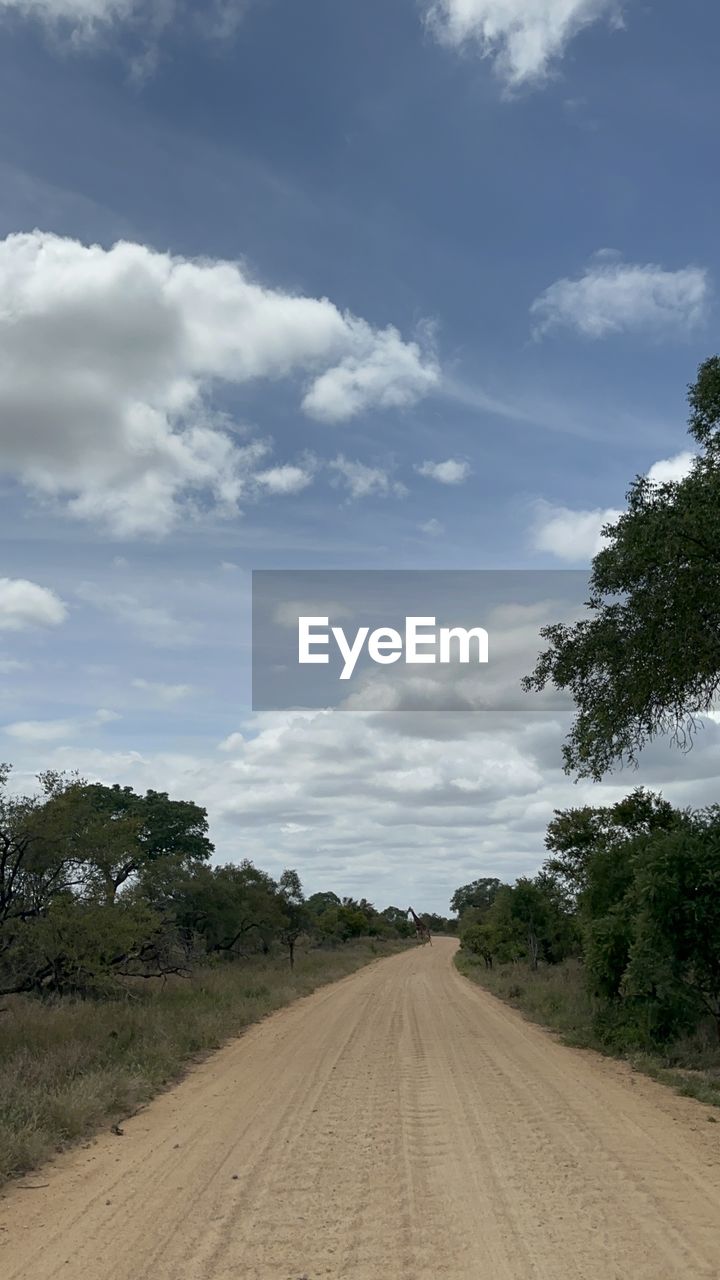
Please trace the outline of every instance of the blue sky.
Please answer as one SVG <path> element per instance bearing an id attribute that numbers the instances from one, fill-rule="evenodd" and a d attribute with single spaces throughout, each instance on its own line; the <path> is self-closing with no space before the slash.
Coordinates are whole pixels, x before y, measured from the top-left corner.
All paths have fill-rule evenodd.
<path id="1" fill-rule="evenodd" d="M 48 763 L 193 797 L 208 805 L 221 858 L 251 856 L 271 870 L 296 864 L 310 889 L 333 886 L 386 902 L 408 896 L 441 910 L 461 879 L 492 870 L 510 876 L 537 866 L 551 809 L 586 796 L 558 771 L 562 724 L 520 724 L 491 733 L 464 723 L 409 732 L 369 717 L 259 718 L 248 713 L 248 572 L 255 567 L 576 567 L 590 562 L 605 514 L 620 507 L 629 479 L 666 459 L 678 475 L 686 464 L 685 389 L 699 360 L 717 350 L 717 51 L 720 15 L 698 0 L 678 6 L 604 0 L 440 0 L 434 11 L 416 0 L 329 0 L 135 4 L 133 0 L 0 0 L 0 298 L 0 402 L 5 590 L 0 595 L 4 751 L 24 782 Z M 692 758 L 653 749 L 640 775 L 612 779 L 602 791 L 655 782 L 680 803 L 707 799 L 717 751 L 712 724 Z"/>

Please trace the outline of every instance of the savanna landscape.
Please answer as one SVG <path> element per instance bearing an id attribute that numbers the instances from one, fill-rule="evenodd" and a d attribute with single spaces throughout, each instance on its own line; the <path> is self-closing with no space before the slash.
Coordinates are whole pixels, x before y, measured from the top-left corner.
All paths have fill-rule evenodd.
<path id="1" fill-rule="evenodd" d="M 0 827 L 0 1278 L 22 1280 L 720 1280 L 720 378 L 717 235 L 720 8 L 697 0 L 214 0 L 0 0 Z"/>
<path id="2" fill-rule="evenodd" d="M 295 869 L 273 878 L 248 861 L 213 866 L 206 810 L 192 802 L 47 772 L 32 795 L 14 794 L 5 768 L 0 871 L 2 992 L 3 1176 L 12 1180 L 3 1208 L 6 1275 L 51 1277 L 70 1264 L 77 1276 L 160 1277 L 383 1275 L 712 1276 L 720 1264 L 720 1139 L 720 818 L 717 806 L 684 811 L 640 786 L 614 804 L 557 809 L 545 834 L 546 859 L 535 877 L 479 877 L 453 891 L 448 918 L 321 892 L 306 897 Z M 550 645 L 527 680 L 571 685 L 577 710 L 566 748 L 566 768 L 601 776 L 613 761 L 633 756 L 661 730 L 685 742 L 713 701 L 720 674 L 707 616 L 716 607 L 707 569 L 709 515 L 718 511 L 720 360 L 704 364 L 691 391 L 691 427 L 702 450 L 688 479 L 658 487 L 637 481 L 593 568 L 591 620 L 544 630 Z M 640 665 L 625 657 L 629 633 Z"/>

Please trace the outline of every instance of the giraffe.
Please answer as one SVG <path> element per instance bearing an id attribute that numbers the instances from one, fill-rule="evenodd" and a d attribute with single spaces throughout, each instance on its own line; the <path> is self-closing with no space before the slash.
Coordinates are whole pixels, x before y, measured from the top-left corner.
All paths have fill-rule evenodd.
<path id="1" fill-rule="evenodd" d="M 429 943 L 432 945 L 430 930 L 423 920 L 416 914 L 412 907 L 407 909 L 406 915 L 412 916 L 416 931 L 417 941 L 421 944 Z"/>

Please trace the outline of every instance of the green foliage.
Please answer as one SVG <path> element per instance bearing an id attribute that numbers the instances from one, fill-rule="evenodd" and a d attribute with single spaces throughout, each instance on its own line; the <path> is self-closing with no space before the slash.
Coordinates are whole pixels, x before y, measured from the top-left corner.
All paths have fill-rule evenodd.
<path id="1" fill-rule="evenodd" d="M 700 1024 L 691 1034 L 664 1040 L 662 1044 L 648 1044 L 646 1032 L 647 1019 L 643 1010 L 629 1008 L 619 1002 L 600 1002 L 589 993 L 583 966 L 577 959 L 569 959 L 557 965 L 541 965 L 534 971 L 523 961 L 487 969 L 471 952 L 463 948 L 456 957 L 456 965 L 463 974 L 521 1010 L 526 1016 L 557 1031 L 566 1043 L 629 1058 L 635 1067 L 674 1087 L 684 1094 L 720 1108 L 720 1050 L 714 1028 L 709 1020 Z"/>
<path id="2" fill-rule="evenodd" d="M 122 994 L 128 980 L 188 972 L 200 958 L 235 959 L 283 946 L 292 968 L 300 940 L 338 945 L 363 937 L 394 939 L 407 936 L 406 920 L 393 909 L 382 917 L 368 901 L 339 898 L 335 893 L 316 894 L 306 903 L 298 872 L 286 869 L 277 881 L 245 860 L 217 868 L 207 865 L 211 852 L 206 811 L 190 801 L 176 801 L 157 791 L 139 795 L 130 788 L 89 783 L 76 775 L 42 774 L 38 794 L 14 796 L 8 787 L 10 766 L 0 766 L 0 993 L 75 994 L 93 997 Z"/>
<path id="3" fill-rule="evenodd" d="M 501 885 L 501 881 L 497 878 L 487 877 L 482 877 L 457 889 L 453 895 L 450 906 L 452 911 L 461 917 L 471 908 L 482 915 L 488 911 Z"/>
<path id="4" fill-rule="evenodd" d="M 629 488 L 626 511 L 604 531 L 609 543 L 593 559 L 588 606 L 590 616 L 572 625 L 554 624 L 541 632 L 549 644 L 525 684 L 526 689 L 542 689 L 549 683 L 571 692 L 578 711 L 563 753 L 567 772 L 599 779 L 619 761 L 634 761 L 645 743 L 665 733 L 683 746 L 691 742 L 696 716 L 710 709 L 720 686 L 720 360 L 715 356 L 702 364 L 690 392 L 690 433 L 701 450 L 688 477 L 678 482 L 653 483 L 639 476 Z"/>
<path id="5" fill-rule="evenodd" d="M 574 941 L 575 931 L 566 898 L 559 884 L 551 875 L 543 872 L 533 879 L 521 876 L 514 885 L 496 883 L 489 907 L 468 906 L 461 920 L 460 935 L 462 947 L 482 958 L 487 968 L 491 968 L 495 962 L 504 963 L 525 959 L 536 969 L 541 960 L 557 962 L 570 952 Z"/>
<path id="6" fill-rule="evenodd" d="M 712 1016 L 720 1037 L 720 807 L 715 806 L 694 814 L 686 824 L 647 843 L 638 857 L 634 888 L 635 916 L 633 938 L 622 991 L 627 998 L 653 1004 L 660 1012 L 661 1035 L 691 1028 L 704 1013 Z"/>
<path id="7" fill-rule="evenodd" d="M 208 826 L 206 811 L 190 801 L 170 800 L 167 794 L 150 790 L 143 796 L 136 794 L 130 787 L 106 786 L 74 780 L 50 799 L 50 808 L 62 806 L 65 821 L 72 829 L 76 855 L 83 861 L 88 889 L 94 894 L 112 902 L 122 885 L 147 879 L 150 883 L 154 873 L 183 872 L 207 860 L 214 848 L 207 835 Z"/>
<path id="8" fill-rule="evenodd" d="M 613 1046 L 652 1049 L 694 1032 L 710 1018 L 720 1035 L 720 805 L 696 812 L 675 810 L 663 797 L 638 787 L 615 805 L 556 811 L 546 834 L 548 857 L 541 872 L 533 879 L 519 878 L 515 885 L 500 885 L 488 910 L 468 907 L 460 922 L 463 952 L 482 961 L 488 970 L 501 965 L 527 965 L 532 972 L 579 955 L 598 1039 Z"/>
<path id="9" fill-rule="evenodd" d="M 266 949 L 284 925 L 285 917 L 275 884 L 270 876 L 254 867 L 247 859 L 238 865 L 232 864 L 214 868 L 198 866 L 175 885 L 171 899 L 164 904 L 187 940 L 196 935 L 202 940 L 208 953 L 236 954 L 241 950 Z"/>
<path id="10" fill-rule="evenodd" d="M 394 906 L 390 906 L 381 913 L 381 919 L 386 927 L 398 936 L 404 938 L 409 938 L 413 937 L 415 932 L 414 927 L 409 921 L 407 912 Z"/>

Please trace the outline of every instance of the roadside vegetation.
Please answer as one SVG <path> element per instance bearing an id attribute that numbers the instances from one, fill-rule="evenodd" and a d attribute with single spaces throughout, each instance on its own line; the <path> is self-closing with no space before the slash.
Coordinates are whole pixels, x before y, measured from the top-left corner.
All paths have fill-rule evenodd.
<path id="1" fill-rule="evenodd" d="M 243 961 L 198 968 L 189 976 L 144 984 L 141 992 L 129 986 L 125 996 L 115 1000 L 56 996 L 44 999 L 17 997 L 6 1003 L 0 1028 L 0 1181 L 31 1170 L 62 1147 L 91 1136 L 102 1125 L 120 1122 L 181 1074 L 184 1068 L 201 1054 L 212 1051 L 262 1017 L 327 983 L 336 981 L 369 962 L 400 950 L 407 942 L 365 938 L 329 948 L 301 943 L 292 971 L 285 956 L 246 956 Z"/>
<path id="2" fill-rule="evenodd" d="M 487 970 L 482 961 L 462 948 L 455 959 L 459 971 L 520 1011 L 531 1020 L 557 1032 L 565 1044 L 590 1049 L 626 1060 L 636 1069 L 674 1088 L 679 1093 L 720 1108 L 720 1054 L 712 1026 L 707 1022 L 693 1033 L 668 1044 L 642 1048 L 620 1045 L 605 1038 L 598 1029 L 593 1001 L 588 992 L 582 967 L 577 961 L 567 961 L 555 966 L 540 965 L 536 971 L 521 961 Z"/>
<path id="3" fill-rule="evenodd" d="M 371 903 L 325 892 L 306 897 L 297 872 L 287 869 L 276 879 L 247 861 L 214 867 L 205 809 L 152 790 L 141 796 L 127 787 L 99 785 L 75 776 L 45 773 L 32 795 L 13 791 L 10 767 L 1 766 L 0 783 L 0 1179 L 29 1170 L 55 1150 L 127 1115 L 182 1072 L 195 1055 L 210 1050 L 273 1010 L 415 940 L 415 928 L 400 907 L 377 911 Z M 427 917 L 435 929 L 449 924 L 438 917 Z"/>
<path id="4" fill-rule="evenodd" d="M 630 1058 L 636 1065 L 693 1096 L 720 1106 L 720 806 L 697 811 L 676 809 L 661 797 L 639 788 L 614 806 L 557 810 L 546 835 L 547 859 L 538 875 L 506 886 L 495 879 L 482 879 L 458 889 L 452 901 L 460 916 L 459 970 L 538 1021 L 554 1028 L 570 1043 Z"/>
<path id="5" fill-rule="evenodd" d="M 638 788 L 618 803 L 556 810 L 546 832 L 547 859 L 538 875 L 507 886 L 486 877 L 458 890 L 451 904 L 460 917 L 460 969 L 575 1043 L 631 1057 L 638 1065 L 692 1095 L 720 1105 L 720 804 L 678 810 L 656 793 Z M 593 560 L 588 618 L 572 625 L 556 624 L 543 630 L 548 646 L 524 686 L 540 691 L 549 684 L 572 693 L 577 711 L 563 754 L 567 773 L 598 781 L 618 765 L 635 763 L 641 750 L 659 735 L 688 750 L 698 729 L 717 736 L 716 707 L 720 684 L 720 356 L 703 362 L 689 394 L 694 459 L 684 478 L 657 483 L 639 476 L 629 488 L 626 512 L 604 530 L 606 544 Z"/>

